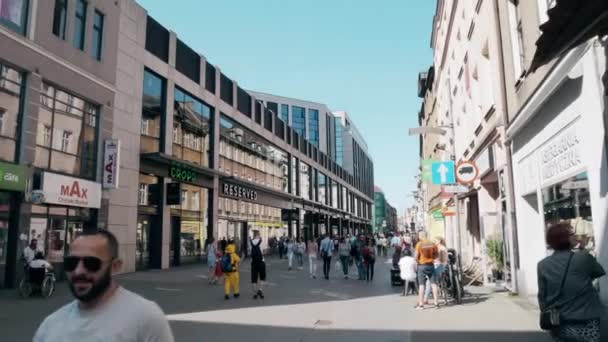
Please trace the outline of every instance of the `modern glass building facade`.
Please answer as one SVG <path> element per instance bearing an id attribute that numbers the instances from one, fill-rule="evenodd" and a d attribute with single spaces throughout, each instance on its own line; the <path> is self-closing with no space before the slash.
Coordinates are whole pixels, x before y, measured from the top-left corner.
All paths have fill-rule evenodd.
<path id="1" fill-rule="evenodd" d="M 343 134 L 344 128 L 342 124 L 341 119 L 337 117 L 333 117 L 335 130 L 335 153 L 336 163 L 343 168 L 344 164 L 344 145 Z"/>
<path id="2" fill-rule="evenodd" d="M 340 167 L 325 146 L 325 111 L 313 104 L 266 100 L 243 88 L 200 55 L 147 14 L 145 9 L 132 0 L 118 7 L 112 2 L 79 2 L 78 14 L 62 1 L 37 1 L 34 12 L 29 0 L 8 1 L 14 11 L 0 13 L 0 25 L 12 29 L 10 34 L 0 29 L 0 140 L 0 173 L 12 172 L 20 181 L 0 183 L 0 285 L 13 286 L 21 271 L 18 259 L 30 239 L 38 239 L 37 243 L 61 275 L 63 257 L 76 236 L 84 231 L 109 230 L 117 236 L 124 271 L 166 268 L 199 261 L 206 252 L 205 243 L 211 237 L 237 240 L 240 254 L 248 254 L 245 243 L 254 230 L 260 231 L 265 241 L 272 236 L 313 237 L 325 232 L 341 234 L 369 231 L 373 198 L 351 172 Z M 45 194 L 36 204 L 25 200 L 26 185 Z M 25 36 L 29 23 L 35 23 L 35 39 Z M 136 22 L 122 23 L 121 15 Z M 83 5 L 89 8 L 83 17 Z"/>
<path id="3" fill-rule="evenodd" d="M 319 111 L 314 109 L 308 109 L 308 129 L 309 131 L 308 138 L 309 142 L 318 148 L 319 146 Z"/>
<path id="4" fill-rule="evenodd" d="M 305 137 L 307 132 L 306 125 L 306 109 L 301 107 L 296 106 L 292 106 L 292 126 L 295 131 L 301 136 Z"/>

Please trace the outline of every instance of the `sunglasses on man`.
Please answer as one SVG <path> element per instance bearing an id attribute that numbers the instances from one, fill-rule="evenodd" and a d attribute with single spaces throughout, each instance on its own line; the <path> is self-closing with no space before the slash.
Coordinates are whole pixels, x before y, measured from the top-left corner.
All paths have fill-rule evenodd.
<path id="1" fill-rule="evenodd" d="M 78 266 L 81 261 L 82 261 L 84 268 L 88 271 L 94 273 L 100 270 L 102 266 L 103 262 L 101 259 L 93 256 L 86 256 L 82 257 L 76 256 L 68 256 L 64 258 L 64 270 L 67 272 L 71 272 L 75 270 Z"/>

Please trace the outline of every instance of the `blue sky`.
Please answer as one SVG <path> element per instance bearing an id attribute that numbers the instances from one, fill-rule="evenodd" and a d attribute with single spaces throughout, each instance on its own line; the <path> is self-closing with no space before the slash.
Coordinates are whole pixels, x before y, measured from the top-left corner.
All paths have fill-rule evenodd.
<path id="1" fill-rule="evenodd" d="M 433 0 L 387 0 L 377 1 L 355 0 L 181 0 L 177 1 L 155 0 L 138 0 L 155 19 L 174 32 L 185 42 L 245 88 L 280 95 L 325 103 L 333 110 L 346 110 L 366 139 L 375 165 L 375 183 L 383 189 L 392 205 L 396 206 L 400 213 L 413 199 L 407 195 L 416 187 L 414 178 L 418 164 L 418 137 L 407 137 L 407 128 L 417 126 L 417 115 L 421 102 L 417 95 L 417 73 L 428 69 L 432 62 L 432 51 L 429 43 L 435 4 Z"/>

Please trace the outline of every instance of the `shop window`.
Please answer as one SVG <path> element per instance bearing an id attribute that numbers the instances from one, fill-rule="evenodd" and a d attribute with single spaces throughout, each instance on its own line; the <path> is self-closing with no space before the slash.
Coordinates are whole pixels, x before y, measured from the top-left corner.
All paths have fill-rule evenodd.
<path id="1" fill-rule="evenodd" d="M 572 226 L 574 238 L 577 242 L 575 249 L 584 249 L 594 253 L 596 247 L 594 229 L 592 222 L 591 202 L 588 176 L 587 171 L 552 186 L 544 188 L 542 192 L 544 215 L 547 227 L 551 224 L 563 222 L 567 222 Z"/>
<path id="2" fill-rule="evenodd" d="M 38 127 L 36 139 L 37 143 L 35 159 L 35 166 L 91 179 L 95 178 L 97 153 L 97 138 L 98 107 L 76 96 L 43 83 L 41 95 L 41 102 L 49 104 L 39 107 Z"/>

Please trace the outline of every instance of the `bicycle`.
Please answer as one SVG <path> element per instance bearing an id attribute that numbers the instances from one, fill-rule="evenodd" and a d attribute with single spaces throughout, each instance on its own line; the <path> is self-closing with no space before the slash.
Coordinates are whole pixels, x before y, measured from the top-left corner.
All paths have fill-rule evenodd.
<path id="1" fill-rule="evenodd" d="M 44 298 L 50 297 L 54 292 L 55 288 L 56 278 L 54 273 L 43 268 L 29 268 L 19 284 L 18 291 L 22 298 L 27 298 L 38 293 Z"/>
<path id="2" fill-rule="evenodd" d="M 451 297 L 455 300 L 457 304 L 462 304 L 462 301 L 464 290 L 461 283 L 459 271 L 457 265 L 457 256 L 455 250 L 451 249 L 448 252 L 448 261 L 447 270 L 443 273 L 446 274 L 447 272 L 447 277 L 442 277 L 446 282 L 446 287 L 447 291 Z"/>

